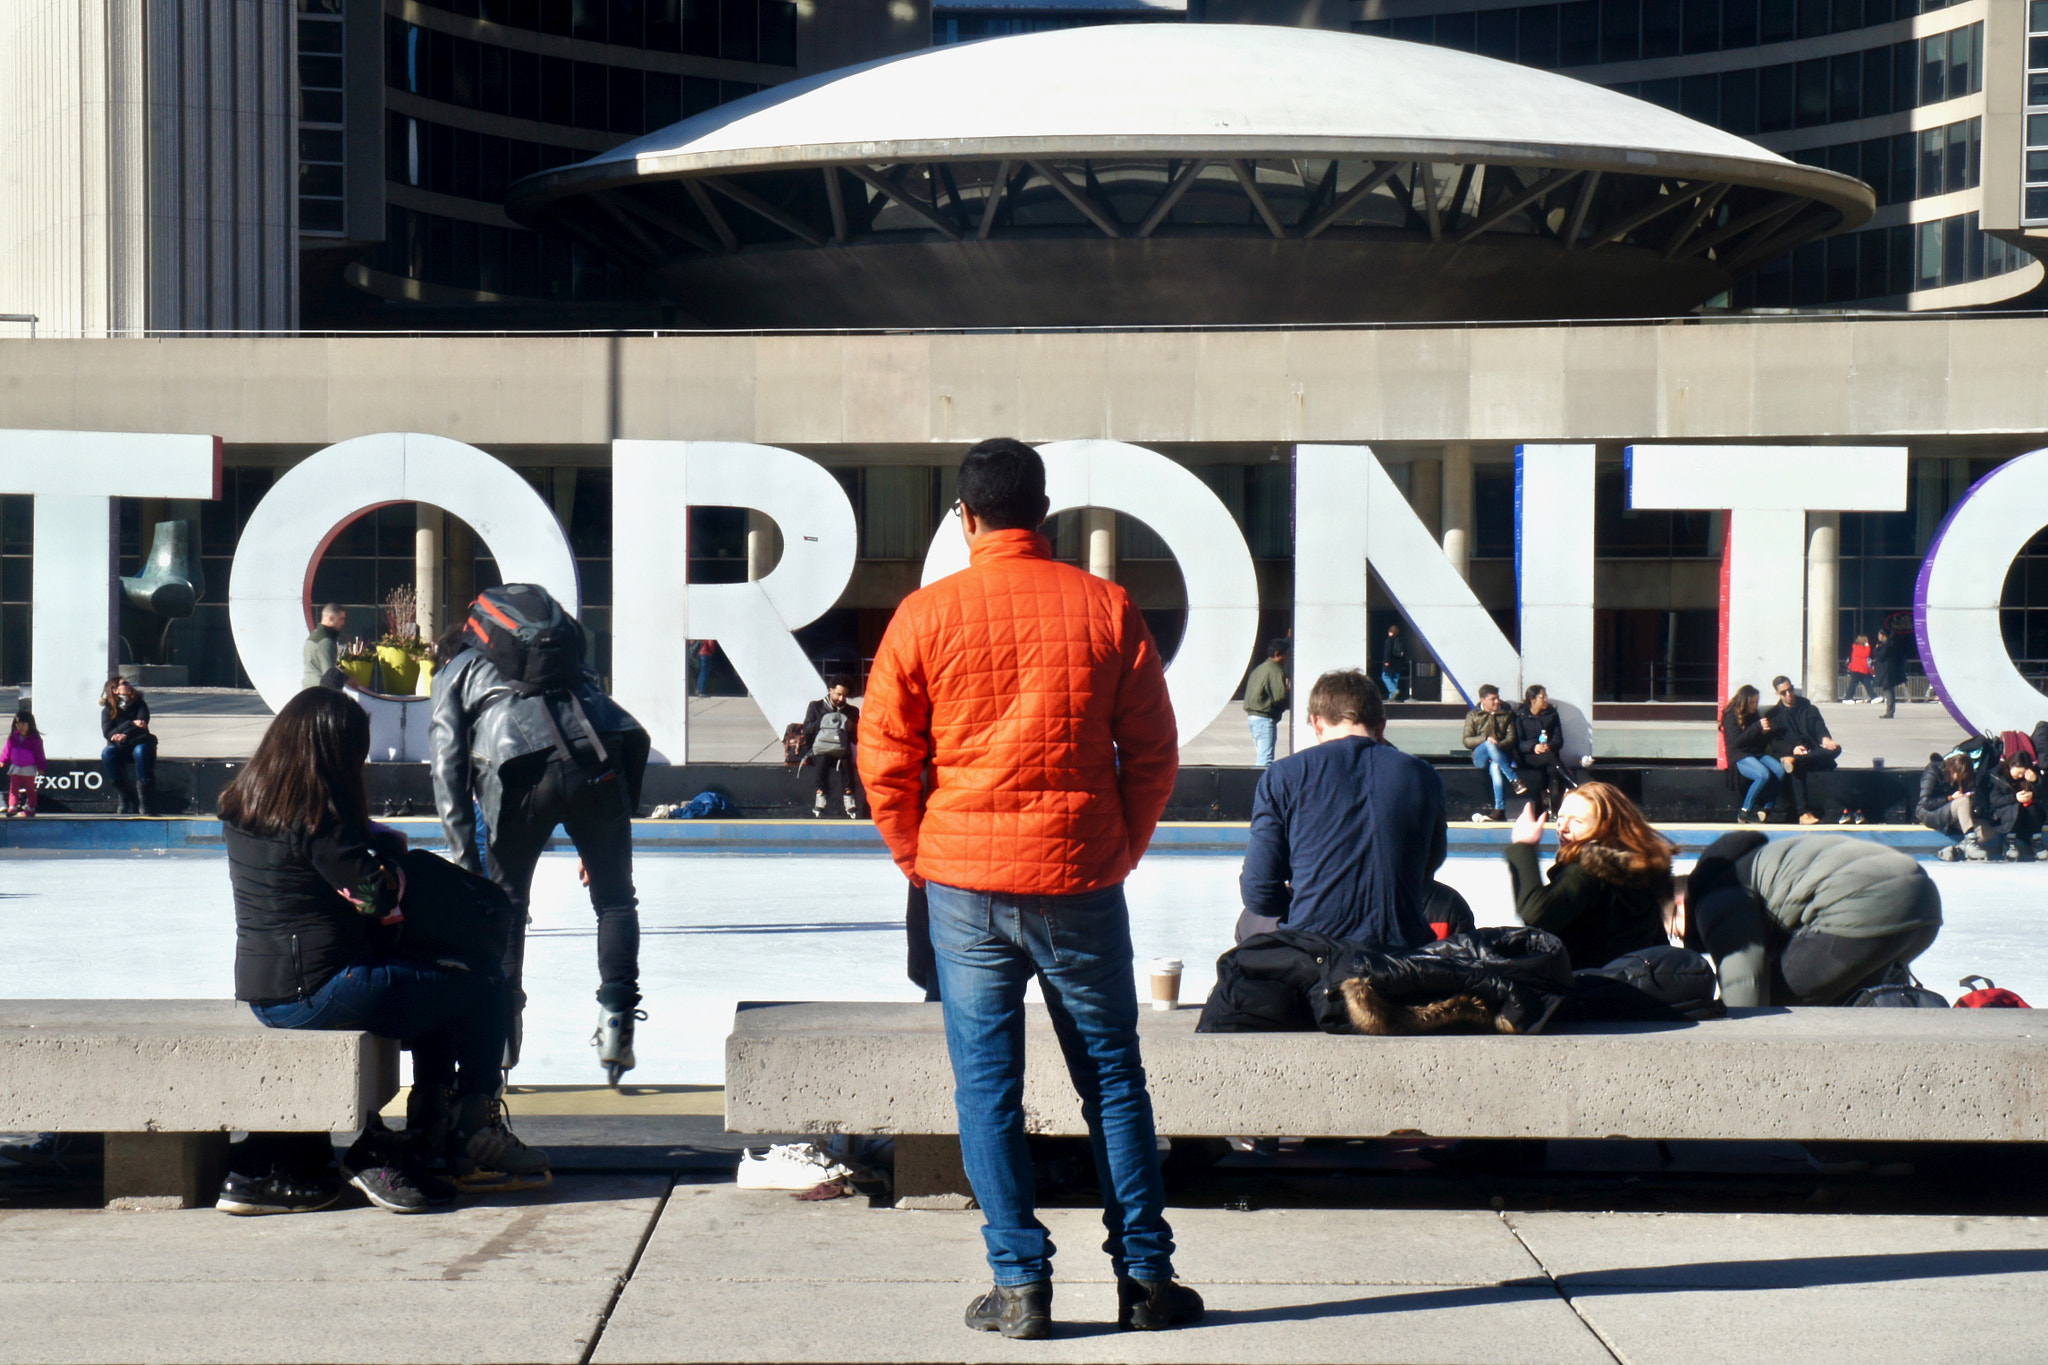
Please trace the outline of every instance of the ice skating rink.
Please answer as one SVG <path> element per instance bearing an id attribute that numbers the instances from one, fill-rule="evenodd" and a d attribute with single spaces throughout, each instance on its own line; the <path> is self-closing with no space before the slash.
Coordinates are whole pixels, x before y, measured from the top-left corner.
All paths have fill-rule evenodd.
<path id="1" fill-rule="evenodd" d="M 712 1085 L 723 1080 L 723 1044 L 740 1000 L 918 1000 L 904 973 L 904 881 L 885 856 L 644 854 L 635 861 L 643 927 L 642 984 L 649 1019 L 639 1027 L 637 1082 Z M 13 853 L 0 858 L 0 998 L 230 997 L 234 932 L 224 857 L 205 853 L 94 855 Z M 525 1056 L 514 1080 L 524 1084 L 589 1084 L 603 1079 L 589 1041 L 595 1020 L 595 930 L 573 854 L 545 856 L 536 879 L 528 952 Z M 1946 927 L 1915 968 L 1923 982 L 1953 999 L 1965 974 L 1986 974 L 2038 1005 L 2048 1005 L 2048 864 L 1927 865 L 1943 893 Z M 1237 915 L 1237 857 L 1153 856 L 1140 867 L 1128 887 L 1137 957 L 1174 956 L 1186 962 L 1183 1001 L 1201 1002 Z M 1513 923 L 1505 865 L 1497 856 L 1452 858 L 1441 875 L 1469 899 L 1481 925 Z"/>

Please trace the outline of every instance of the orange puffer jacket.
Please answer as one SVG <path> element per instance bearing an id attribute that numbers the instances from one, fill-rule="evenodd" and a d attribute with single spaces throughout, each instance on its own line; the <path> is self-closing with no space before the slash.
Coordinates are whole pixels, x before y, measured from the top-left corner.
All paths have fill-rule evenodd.
<path id="1" fill-rule="evenodd" d="M 1148 845 L 1177 775 L 1177 734 L 1157 646 L 1123 588 L 1052 560 L 1048 543 L 1032 530 L 1004 530 L 987 533 L 973 548 L 970 567 L 911 594 L 898 608 L 878 651 L 865 691 L 857 760 L 875 820 L 900 867 L 915 881 L 1020 895 L 1067 895 L 1102 889 L 1126 879 Z"/>

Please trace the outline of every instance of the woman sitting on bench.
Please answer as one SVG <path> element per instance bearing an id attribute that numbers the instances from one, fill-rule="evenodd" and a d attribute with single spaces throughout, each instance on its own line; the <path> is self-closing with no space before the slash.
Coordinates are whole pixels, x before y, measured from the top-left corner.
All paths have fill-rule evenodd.
<path id="1" fill-rule="evenodd" d="M 505 1127 L 498 1095 L 505 1030 L 501 979 L 494 970 L 413 960 L 390 953 L 391 928 L 402 920 L 404 835 L 369 821 L 364 772 L 371 738 L 367 714 L 342 692 L 312 687 L 281 708 L 251 759 L 222 793 L 220 807 L 236 915 L 236 994 L 269 1027 L 363 1031 L 399 1039 L 414 1056 L 404 1144 L 374 1122 L 343 1159 L 344 1175 L 374 1203 L 392 1212 L 415 1212 L 453 1197 L 453 1188 L 428 1170 L 447 1151 L 456 1180 L 474 1189 L 479 1172 L 499 1173 L 494 1188 L 538 1188 L 550 1177 L 545 1153 L 527 1147 Z M 256 1135 L 240 1150 L 216 1207 L 242 1214 L 306 1211 L 333 1203 L 341 1188 L 322 1176 L 328 1152 L 325 1134 L 307 1151 L 289 1149 L 288 1135 Z"/>

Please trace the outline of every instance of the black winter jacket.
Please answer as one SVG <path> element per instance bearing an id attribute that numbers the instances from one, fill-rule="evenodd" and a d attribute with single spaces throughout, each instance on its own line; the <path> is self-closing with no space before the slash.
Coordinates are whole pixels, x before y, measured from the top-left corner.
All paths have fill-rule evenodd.
<path id="1" fill-rule="evenodd" d="M 1668 943 L 1662 911 L 1674 892 L 1669 870 L 1654 871 L 1623 850 L 1597 844 L 1586 845 L 1573 863 L 1552 865 L 1548 884 L 1544 883 L 1535 846 L 1511 843 L 1505 848 L 1517 914 L 1524 923 L 1559 936 L 1575 966 L 1594 969 L 1626 954 Z"/>
<path id="2" fill-rule="evenodd" d="M 1881 689 L 1897 688 L 1905 683 L 1905 643 L 1899 636 L 1893 635 L 1874 647 L 1871 656 L 1874 685 Z"/>
<path id="3" fill-rule="evenodd" d="M 1988 808 L 1983 820 L 1998 834 L 2028 838 L 2043 829 L 2043 797 L 2034 783 L 2014 783 L 2002 763 L 1986 780 L 1983 790 Z M 2018 798 L 2023 791 L 2031 794 L 2029 802 L 2022 804 Z"/>
<path id="4" fill-rule="evenodd" d="M 1771 737 L 1763 729 L 1760 715 L 1752 719 L 1747 726 L 1741 725 L 1734 707 L 1723 709 L 1720 726 L 1731 768 L 1742 757 L 1764 757 L 1769 751 Z"/>
<path id="5" fill-rule="evenodd" d="M 396 890 L 384 887 L 382 873 L 395 865 L 402 851 L 398 835 L 329 821 L 313 832 L 266 837 L 223 822 L 236 920 L 235 998 L 254 1004 L 274 1004 L 310 997 L 342 969 L 376 950 L 374 927 L 397 902 Z"/>
<path id="6" fill-rule="evenodd" d="M 154 733 L 145 728 L 135 728 L 135 722 L 148 723 L 151 711 L 145 698 L 137 697 L 131 703 L 123 704 L 117 701 L 115 710 L 111 713 L 102 707 L 102 734 L 110 743 L 128 747 L 145 743 L 154 743 Z"/>
<path id="7" fill-rule="evenodd" d="M 1951 828 L 1954 821 L 1948 804 L 1960 790 L 1949 781 L 1942 758 L 1936 755 L 1926 766 L 1921 774 L 1914 814 L 1916 822 L 1926 827 L 1959 837 L 1968 831 Z M 1983 794 L 1981 781 L 1973 779 L 1965 789 L 1981 803 Z"/>
<path id="8" fill-rule="evenodd" d="M 1790 704 L 1779 703 L 1763 714 L 1770 722 L 1770 750 L 1779 757 L 1791 756 L 1794 748 L 1803 745 L 1813 754 L 1823 753 L 1821 741 L 1832 736 L 1817 706 L 1805 697 L 1798 697 Z"/>
<path id="9" fill-rule="evenodd" d="M 1514 722 L 1519 764 L 1531 766 L 1548 766 L 1562 762 L 1563 729 L 1560 714 L 1553 705 L 1537 716 L 1525 704 L 1515 709 Z M 1548 744 L 1548 752 L 1535 753 L 1535 744 Z"/>

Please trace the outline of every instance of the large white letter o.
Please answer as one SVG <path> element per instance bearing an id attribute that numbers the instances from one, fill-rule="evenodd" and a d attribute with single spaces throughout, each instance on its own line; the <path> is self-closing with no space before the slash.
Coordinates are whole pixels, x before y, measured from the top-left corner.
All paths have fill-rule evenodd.
<path id="1" fill-rule="evenodd" d="M 1188 622 L 1166 678 L 1182 747 L 1191 742 L 1230 704 L 1253 651 L 1259 618 L 1258 580 L 1248 547 L 1231 513 L 1198 476 L 1157 452 L 1122 442 L 1092 439 L 1055 442 L 1037 448 L 1044 462 L 1052 514 L 1080 508 L 1112 509 L 1141 519 L 1167 544 L 1184 578 Z M 968 567 L 968 552 L 956 518 L 946 517 L 933 538 L 921 580 L 926 584 Z"/>
<path id="2" fill-rule="evenodd" d="M 2048 714 L 2048 697 L 2033 687 L 2014 665 L 2000 629 L 2000 605 L 2004 584 L 2014 559 L 2043 526 L 2048 513 L 2048 447 L 2004 463 L 1973 485 L 1949 512 L 1930 545 L 1917 581 L 1914 615 L 1918 646 L 1927 675 L 1949 713 L 1971 733 L 1994 733 L 2007 729 L 2028 731 Z"/>
<path id="3" fill-rule="evenodd" d="M 346 440 L 314 454 L 281 477 L 251 515 L 236 549 L 229 587 L 230 618 L 237 651 L 257 691 L 275 711 L 300 690 L 302 643 L 312 623 L 312 578 L 323 553 L 344 526 L 367 511 L 398 502 L 420 502 L 444 509 L 469 524 L 495 559 L 505 582 L 533 582 L 546 588 L 572 613 L 581 611 L 574 556 L 552 511 L 518 473 L 478 448 L 447 438 L 415 433 L 380 433 Z"/>

